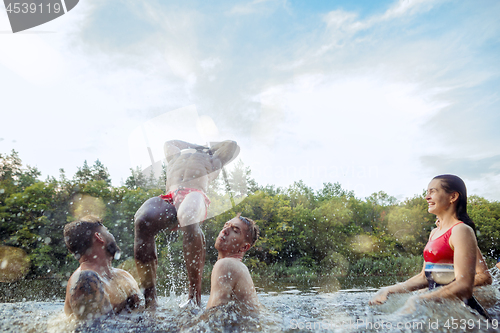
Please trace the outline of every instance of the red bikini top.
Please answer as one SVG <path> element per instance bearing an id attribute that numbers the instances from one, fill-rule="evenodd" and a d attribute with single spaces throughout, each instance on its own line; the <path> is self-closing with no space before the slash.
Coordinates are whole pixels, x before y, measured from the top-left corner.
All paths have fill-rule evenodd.
<path id="1" fill-rule="evenodd" d="M 449 244 L 449 239 L 451 235 L 452 229 L 457 225 L 464 222 L 459 222 L 453 226 L 442 235 L 433 240 L 429 240 L 426 246 L 425 246 L 423 254 L 425 262 L 436 263 L 453 263 L 454 252 L 451 248 Z"/>

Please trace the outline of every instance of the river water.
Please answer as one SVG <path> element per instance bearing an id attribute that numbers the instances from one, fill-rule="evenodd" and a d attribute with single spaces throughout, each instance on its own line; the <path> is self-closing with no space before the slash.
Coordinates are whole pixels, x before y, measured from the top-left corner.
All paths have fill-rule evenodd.
<path id="1" fill-rule="evenodd" d="M 159 299 L 160 306 L 155 314 L 149 312 L 119 315 L 85 323 L 68 320 L 63 313 L 64 281 L 26 281 L 11 285 L 1 284 L 0 290 L 0 327 L 0 331 L 9 332 L 142 332 L 330 332 L 500 332 L 500 301 L 499 290 L 500 271 L 493 267 L 491 271 L 495 278 L 494 285 L 476 290 L 476 297 L 480 300 L 494 320 L 489 322 L 459 302 L 452 301 L 417 303 L 411 311 L 405 314 L 405 303 L 411 295 L 392 295 L 386 304 L 374 307 L 367 305 L 378 287 L 404 280 L 400 277 L 356 278 L 343 278 L 327 277 L 319 279 L 303 279 L 273 281 L 265 280 L 254 280 L 262 307 L 258 314 L 232 304 L 208 310 L 180 309 L 178 305 L 182 303 L 186 296 L 182 291 L 163 290 Z M 202 302 L 205 306 L 209 295 L 203 295 Z"/>

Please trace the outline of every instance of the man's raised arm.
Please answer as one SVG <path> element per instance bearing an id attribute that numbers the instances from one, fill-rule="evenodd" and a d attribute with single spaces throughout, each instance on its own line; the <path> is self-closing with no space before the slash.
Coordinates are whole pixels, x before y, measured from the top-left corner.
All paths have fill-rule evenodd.
<path id="1" fill-rule="evenodd" d="M 199 150 L 208 149 L 207 147 L 195 144 L 194 144 L 179 140 L 171 140 L 164 143 L 164 151 L 167 162 L 169 162 L 174 158 L 178 156 L 182 150 L 187 149 L 194 149 Z"/>
<path id="2" fill-rule="evenodd" d="M 212 152 L 213 157 L 220 160 L 222 165 L 223 166 L 227 164 L 235 158 L 236 158 L 239 153 L 240 149 L 236 142 L 231 140 L 227 140 L 222 142 L 214 143 L 211 145 L 210 149 Z"/>

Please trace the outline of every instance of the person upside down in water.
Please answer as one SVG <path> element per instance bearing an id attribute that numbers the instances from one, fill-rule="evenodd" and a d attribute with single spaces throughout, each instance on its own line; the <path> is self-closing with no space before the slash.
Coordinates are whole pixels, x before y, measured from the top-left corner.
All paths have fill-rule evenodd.
<path id="1" fill-rule="evenodd" d="M 104 314 L 121 312 L 125 310 L 134 310 L 142 307 L 139 287 L 133 277 L 126 271 L 112 267 L 112 259 L 121 252 L 113 236 L 103 224 L 100 218 L 89 215 L 64 226 L 64 241 L 69 251 L 76 257 L 80 264 L 79 268 L 71 275 L 67 284 L 64 310 L 67 316 L 73 315 L 80 319 L 92 319 Z"/>
<path id="2" fill-rule="evenodd" d="M 164 149 L 168 165 L 166 187 L 167 194 L 162 196 L 148 199 L 139 209 L 135 215 L 135 229 L 134 254 L 140 282 L 140 286 L 144 293 L 147 308 L 153 308 L 157 306 L 156 283 L 156 276 L 158 261 L 154 237 L 159 232 L 163 230 L 175 231 L 179 228 L 183 233 L 183 249 L 189 283 L 188 303 L 199 306 L 201 299 L 201 282 L 205 259 L 205 243 L 204 236 L 199 224 L 206 219 L 210 202 L 206 194 L 209 184 L 217 178 L 223 166 L 227 164 L 239 154 L 239 148 L 235 141 L 226 141 L 214 144 L 210 148 L 177 140 L 165 142 Z"/>
<path id="3" fill-rule="evenodd" d="M 441 175 L 433 178 L 428 187 L 427 194 L 425 198 L 428 204 L 428 212 L 437 216 L 440 222 L 439 228 L 434 229 L 424 250 L 424 266 L 421 273 L 402 283 L 383 288 L 369 301 L 369 305 L 381 304 L 385 302 L 390 294 L 410 292 L 428 286 L 430 293 L 416 295 L 409 300 L 408 307 L 414 307 L 414 302 L 421 299 L 440 299 L 445 298 L 462 300 L 466 304 L 475 309 L 482 315 L 488 318 L 488 314 L 476 300 L 472 294 L 475 281 L 478 248 L 475 233 L 475 227 L 474 223 L 467 214 L 467 193 L 465 184 L 459 177 L 452 175 Z"/>
<path id="4" fill-rule="evenodd" d="M 215 246 L 218 252 L 218 259 L 213 268 L 211 276 L 211 287 L 210 296 L 207 305 L 207 309 L 217 306 L 225 304 L 232 300 L 241 302 L 255 309 L 259 306 L 259 303 L 255 288 L 247 267 L 241 262 L 244 255 L 255 243 L 259 236 L 259 229 L 253 220 L 238 215 L 226 223 L 216 239 Z"/>

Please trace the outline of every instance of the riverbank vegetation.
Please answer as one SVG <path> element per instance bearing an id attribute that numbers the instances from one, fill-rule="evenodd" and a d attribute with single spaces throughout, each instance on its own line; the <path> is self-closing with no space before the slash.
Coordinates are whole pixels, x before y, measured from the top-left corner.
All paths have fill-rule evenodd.
<path id="1" fill-rule="evenodd" d="M 413 275 L 422 268 L 422 252 L 435 221 L 434 216 L 428 213 L 423 192 L 400 202 L 385 192 L 374 193 L 367 198 L 359 198 L 351 191 L 342 188 L 341 184 L 326 181 L 321 189 L 315 190 L 300 180 L 286 188 L 259 185 L 251 177 L 250 169 L 240 161 L 228 173 L 228 187 L 221 177 L 210 188 L 211 208 L 222 213 L 202 223 L 207 245 L 207 265 L 204 273 L 208 275 L 217 255 L 213 245 L 223 224 L 238 212 L 256 221 L 261 228 L 261 238 L 245 257 L 245 262 L 255 276 L 282 278 L 307 275 L 314 276 L 362 276 Z M 112 186 L 108 170 L 99 160 L 90 166 L 86 161 L 70 179 L 61 168 L 59 178 L 51 177 L 41 180 L 41 174 L 36 168 L 23 165 L 18 153 L 14 151 L 7 155 L 0 154 L 0 245 L 24 250 L 30 263 L 26 278 L 51 277 L 65 277 L 76 268 L 78 263 L 65 248 L 62 231 L 65 224 L 87 214 L 100 215 L 122 249 L 122 258 L 117 264 L 132 266 L 134 229 L 133 218 L 136 211 L 146 199 L 164 193 L 165 176 L 164 169 L 161 176 L 145 175 L 138 169 L 132 170 L 129 178 L 119 187 Z M 476 224 L 479 246 L 491 265 L 500 254 L 500 203 L 472 195 L 469 199 L 469 214 Z M 161 264 L 160 275 L 178 277 L 185 274 L 182 256 L 182 235 L 178 233 L 158 234 L 157 241 Z M 224 207 L 224 202 L 230 202 L 231 196 L 238 203 L 235 208 Z M 10 268 L 4 259 L 0 267 L 3 271 Z"/>

